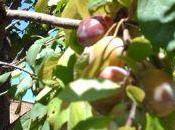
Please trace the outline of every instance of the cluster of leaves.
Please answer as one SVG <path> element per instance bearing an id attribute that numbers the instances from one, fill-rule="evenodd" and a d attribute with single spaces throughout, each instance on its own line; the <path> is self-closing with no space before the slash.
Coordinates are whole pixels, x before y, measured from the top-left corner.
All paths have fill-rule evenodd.
<path id="1" fill-rule="evenodd" d="M 19 129 L 32 130 L 30 129 L 55 130 L 117 130 L 134 130 L 138 129 L 151 130 L 166 130 L 175 129 L 175 119 L 174 112 L 175 104 L 169 101 L 169 97 L 174 97 L 174 91 L 173 84 L 167 91 L 171 93 L 170 96 L 163 92 L 156 92 L 157 88 L 161 87 L 158 81 L 166 82 L 165 86 L 173 80 L 174 68 L 174 51 L 175 47 L 174 36 L 174 22 L 175 18 L 174 11 L 174 0 L 164 0 L 166 1 L 157 0 L 68 0 L 49 1 L 49 7 L 47 0 L 38 0 L 35 5 L 35 10 L 39 12 L 51 14 L 58 16 L 78 19 L 82 19 L 97 15 L 107 15 L 117 20 L 118 37 L 123 41 L 126 46 L 123 51 L 122 55 L 114 58 L 119 59 L 125 64 L 120 67 L 130 73 L 120 82 L 116 82 L 112 80 L 102 79 L 98 77 L 99 71 L 108 66 L 107 61 L 102 61 L 105 57 L 105 48 L 99 56 L 91 63 L 89 62 L 90 54 L 85 52 L 83 47 L 78 43 L 76 30 L 67 30 L 59 28 L 56 36 L 47 36 L 47 31 L 53 27 L 41 28 L 41 34 L 38 34 L 38 30 L 35 32 L 36 23 L 31 23 L 28 27 L 28 32 L 23 36 L 28 38 L 32 35 L 39 35 L 43 37 L 35 41 L 26 53 L 25 62 L 20 63 L 18 66 L 26 70 L 25 72 L 17 69 L 13 71 L 4 74 L 0 76 L 0 84 L 5 83 L 11 75 L 11 86 L 7 93 L 14 99 L 20 100 L 29 88 L 31 89 L 36 97 L 32 110 L 23 115 L 14 125 L 14 129 L 21 130 Z M 122 18 L 125 18 L 121 12 L 127 12 L 128 17 L 132 17 L 128 21 L 121 24 L 129 31 L 131 39 L 125 39 L 125 29 L 119 26 Z M 160 94 L 156 98 L 162 96 L 171 105 L 165 108 L 166 103 L 162 102 L 154 102 L 153 92 Z M 13 84 L 14 80 L 18 80 L 17 84 Z M 100 51 L 98 46 L 95 51 Z M 148 71 L 153 69 L 155 71 Z"/>

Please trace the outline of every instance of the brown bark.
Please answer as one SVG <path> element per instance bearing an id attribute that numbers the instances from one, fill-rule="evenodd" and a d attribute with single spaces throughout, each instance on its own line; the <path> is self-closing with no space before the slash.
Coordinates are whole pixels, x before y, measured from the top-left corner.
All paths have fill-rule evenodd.
<path id="1" fill-rule="evenodd" d="M 9 109 L 10 111 L 9 107 L 10 109 L 10 103 L 8 97 L 5 95 L 1 96 L 0 97 L 0 130 L 10 130 L 10 114 Z"/>
<path id="2" fill-rule="evenodd" d="M 19 10 L 12 10 L 8 9 L 7 11 L 6 9 L 6 18 L 9 19 L 16 19 L 25 20 L 34 21 L 42 23 L 50 24 L 56 26 L 66 28 L 77 28 L 78 26 L 81 21 L 81 20 L 72 19 L 66 18 L 62 18 L 51 15 L 40 13 L 27 11 Z"/>

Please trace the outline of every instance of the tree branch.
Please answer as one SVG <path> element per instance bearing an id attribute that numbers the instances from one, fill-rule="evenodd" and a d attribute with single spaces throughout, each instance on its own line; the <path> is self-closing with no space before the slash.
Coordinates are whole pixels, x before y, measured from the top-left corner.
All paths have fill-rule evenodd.
<path id="1" fill-rule="evenodd" d="M 134 102 L 131 107 L 130 113 L 129 116 L 125 125 L 129 127 L 131 126 L 133 121 L 135 117 L 136 111 L 136 104 Z"/>
<path id="2" fill-rule="evenodd" d="M 7 9 L 6 12 L 6 18 L 8 19 L 12 19 L 27 20 L 34 21 L 42 23 L 50 24 L 56 26 L 66 28 L 68 29 L 73 28 L 77 28 L 79 24 L 81 21 L 82 20 L 78 20 L 66 18 L 62 18 L 51 15 L 40 13 L 27 11 L 19 10 L 13 10 Z"/>
<path id="3" fill-rule="evenodd" d="M 22 68 L 9 63 L 4 62 L 0 61 L 0 65 L 9 66 L 10 67 L 18 69 L 21 71 L 28 73 L 29 75 L 33 77 L 33 76 L 37 76 L 36 75 Z M 2 66 L 2 67 L 3 67 L 4 66 Z"/>

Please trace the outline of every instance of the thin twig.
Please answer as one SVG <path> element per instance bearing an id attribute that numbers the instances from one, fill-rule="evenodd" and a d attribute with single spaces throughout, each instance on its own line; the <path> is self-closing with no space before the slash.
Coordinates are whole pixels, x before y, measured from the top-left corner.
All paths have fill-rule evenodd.
<path id="1" fill-rule="evenodd" d="M 39 22 L 53 25 L 60 27 L 67 28 L 77 28 L 79 24 L 82 21 L 80 20 L 66 18 L 62 18 L 51 15 L 40 13 L 28 11 L 18 10 L 13 10 L 7 9 L 6 12 L 6 18 L 8 19 L 12 19 L 27 20 Z"/>
<path id="2" fill-rule="evenodd" d="M 10 28 L 19 22 L 21 21 L 19 20 L 17 20 L 8 25 L 5 29 L 6 30 L 10 29 Z"/>
<path id="3" fill-rule="evenodd" d="M 1 67 L 6 66 L 7 66 L 18 69 L 29 74 L 30 76 L 35 77 L 36 77 L 36 75 L 20 67 L 13 65 L 13 64 L 0 61 L 0 65 L 4 65 Z"/>
<path id="4" fill-rule="evenodd" d="M 107 31 L 104 36 L 108 36 L 110 32 L 114 29 L 114 26 L 115 28 L 117 24 L 115 22 Z"/>
<path id="5" fill-rule="evenodd" d="M 19 57 L 20 57 L 24 50 L 24 46 L 17 54 L 13 61 L 12 60 L 12 64 L 16 63 L 17 62 Z"/>
<path id="6" fill-rule="evenodd" d="M 123 31 L 123 35 L 124 45 L 125 45 L 123 50 L 122 53 L 123 55 L 124 53 L 127 49 L 131 42 L 131 36 L 128 29 L 126 28 L 124 28 Z"/>
<path id="7" fill-rule="evenodd" d="M 131 126 L 135 117 L 136 111 L 136 103 L 133 103 L 131 107 L 130 113 L 126 123 L 125 125 L 129 127 Z"/>
<path id="8" fill-rule="evenodd" d="M 25 61 L 26 57 L 24 57 L 15 63 L 13 64 L 18 65 Z"/>
<path id="9" fill-rule="evenodd" d="M 0 93 L 0 96 L 6 95 L 8 91 L 3 91 L 5 92 Z"/>
<path id="10" fill-rule="evenodd" d="M 124 42 L 128 43 L 129 42 L 130 44 L 131 38 L 128 28 L 127 30 L 126 27 L 123 31 L 123 38 Z"/>
<path id="11" fill-rule="evenodd" d="M 114 33 L 113 36 L 116 37 L 118 33 L 120 28 L 124 21 L 126 21 L 126 19 L 121 19 L 118 23 L 117 25 Z"/>

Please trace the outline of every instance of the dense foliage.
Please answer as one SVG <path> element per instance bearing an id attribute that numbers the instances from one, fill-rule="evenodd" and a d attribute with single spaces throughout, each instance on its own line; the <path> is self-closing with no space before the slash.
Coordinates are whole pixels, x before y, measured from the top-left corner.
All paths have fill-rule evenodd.
<path id="1" fill-rule="evenodd" d="M 9 46 L 0 46 L 4 53 L 0 55 L 2 60 L 7 61 L 13 61 L 12 64 L 18 67 L 2 68 L 0 79 L 1 86 L 10 79 L 11 85 L 8 90 L 8 96 L 13 99 L 20 101 L 27 91 L 31 89 L 36 98 L 32 109 L 17 120 L 14 125 L 14 130 L 100 130 L 175 130 L 175 88 L 174 83 L 175 75 L 174 71 L 175 63 L 175 25 L 175 12 L 174 10 L 175 0 L 75 0 L 39 0 L 37 1 L 25 0 L 20 3 L 21 9 L 25 3 L 30 6 L 24 10 L 32 10 L 37 12 L 50 14 L 55 16 L 82 20 L 77 29 L 66 29 L 50 25 L 42 24 L 30 21 L 25 21 L 27 27 L 20 31 L 19 26 L 25 23 L 13 20 L 7 30 L 7 35 L 11 42 Z M 12 0 L 6 0 L 6 6 L 11 6 Z"/>

